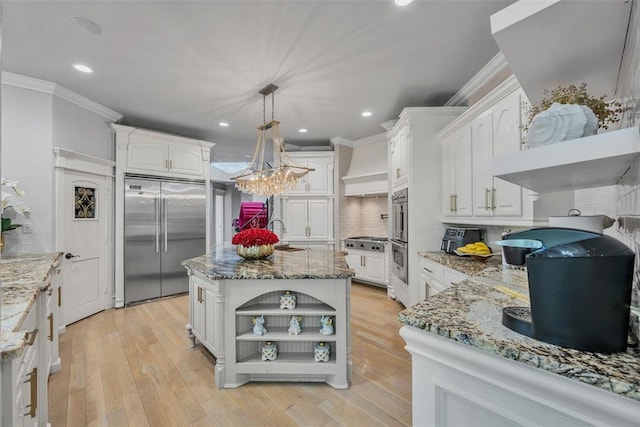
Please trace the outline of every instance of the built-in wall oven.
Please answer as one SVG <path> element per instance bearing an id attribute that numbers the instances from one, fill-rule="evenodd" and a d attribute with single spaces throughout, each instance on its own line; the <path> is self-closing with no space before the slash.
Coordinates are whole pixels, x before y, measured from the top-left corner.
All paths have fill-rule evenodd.
<path id="1" fill-rule="evenodd" d="M 406 243 L 408 240 L 408 189 L 405 189 L 392 193 L 392 233 L 391 239 Z"/>
<path id="2" fill-rule="evenodd" d="M 392 235 L 390 240 L 391 246 L 391 261 L 392 271 L 395 276 L 407 284 L 408 278 L 408 263 L 407 254 L 408 232 L 408 189 L 404 189 L 393 193 L 391 198 L 392 202 Z"/>
<path id="3" fill-rule="evenodd" d="M 391 240 L 391 261 L 392 271 L 395 276 L 407 284 L 408 279 L 407 275 L 408 271 L 407 248 L 407 243 L 395 240 Z"/>

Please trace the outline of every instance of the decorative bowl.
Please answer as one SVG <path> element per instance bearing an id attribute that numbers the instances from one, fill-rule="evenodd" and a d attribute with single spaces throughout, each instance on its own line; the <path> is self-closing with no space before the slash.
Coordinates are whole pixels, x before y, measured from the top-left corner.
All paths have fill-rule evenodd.
<path id="1" fill-rule="evenodd" d="M 274 250 L 274 244 L 264 244 L 262 245 L 247 246 L 239 245 L 236 246 L 236 250 L 237 254 L 246 259 L 255 260 L 259 259 L 263 259 L 273 254 Z"/>

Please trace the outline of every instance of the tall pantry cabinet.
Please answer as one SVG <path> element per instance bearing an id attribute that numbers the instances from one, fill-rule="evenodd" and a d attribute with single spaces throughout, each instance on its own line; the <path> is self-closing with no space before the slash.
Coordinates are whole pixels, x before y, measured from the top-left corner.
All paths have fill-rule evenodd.
<path id="1" fill-rule="evenodd" d="M 298 184 L 295 188 L 285 193 L 279 197 L 280 218 L 284 224 L 281 236 L 282 242 L 294 245 L 334 245 L 334 153 L 324 152 L 301 152 L 287 153 L 294 163 L 298 165 L 313 168 Z M 277 213 L 273 218 L 278 218 Z M 277 226 L 273 229 L 278 230 Z"/>
<path id="2" fill-rule="evenodd" d="M 393 295 L 407 307 L 419 302 L 421 293 L 419 287 L 418 267 L 419 263 L 418 251 L 439 251 L 444 228 L 440 221 L 442 190 L 441 146 L 436 133 L 467 109 L 463 107 L 410 107 L 402 110 L 398 120 L 388 132 L 390 190 L 389 199 L 389 212 L 394 212 L 391 208 L 391 197 L 395 191 L 408 188 L 408 238 L 406 258 L 408 270 L 407 284 L 393 274 L 389 275 Z M 390 217 L 389 226 L 393 227 L 393 217 Z M 390 228 L 389 236 L 393 235 Z M 392 265 L 388 270 L 393 271 Z"/>

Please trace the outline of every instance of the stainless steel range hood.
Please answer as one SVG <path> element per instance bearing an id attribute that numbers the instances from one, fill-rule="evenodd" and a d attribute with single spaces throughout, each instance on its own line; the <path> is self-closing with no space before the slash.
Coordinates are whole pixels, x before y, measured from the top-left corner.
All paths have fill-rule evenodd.
<path id="1" fill-rule="evenodd" d="M 347 173 L 342 179 L 345 185 L 345 196 L 373 196 L 387 194 L 388 189 L 387 143 L 383 133 L 379 138 L 375 138 L 374 142 L 367 143 L 354 146 L 350 165 Z"/>

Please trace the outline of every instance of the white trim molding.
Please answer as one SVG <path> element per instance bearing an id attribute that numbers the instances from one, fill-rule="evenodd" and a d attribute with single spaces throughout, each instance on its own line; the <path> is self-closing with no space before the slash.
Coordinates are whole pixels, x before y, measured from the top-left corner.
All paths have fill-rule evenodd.
<path id="1" fill-rule="evenodd" d="M 508 67 L 508 63 L 501 51 L 496 55 L 479 71 L 448 101 L 443 106 L 465 106 L 468 98 L 474 93 L 502 72 Z"/>
<path id="2" fill-rule="evenodd" d="M 35 78 L 5 71 L 2 71 L 2 84 L 52 95 L 76 105 L 84 109 L 99 115 L 111 121 L 115 122 L 121 120 L 123 115 L 64 87 L 55 83 Z"/>
<path id="3" fill-rule="evenodd" d="M 81 172 L 110 177 L 114 177 L 115 162 L 99 158 L 57 147 L 53 147 L 54 157 L 54 168 L 58 169 L 58 168 L 77 171 Z"/>

